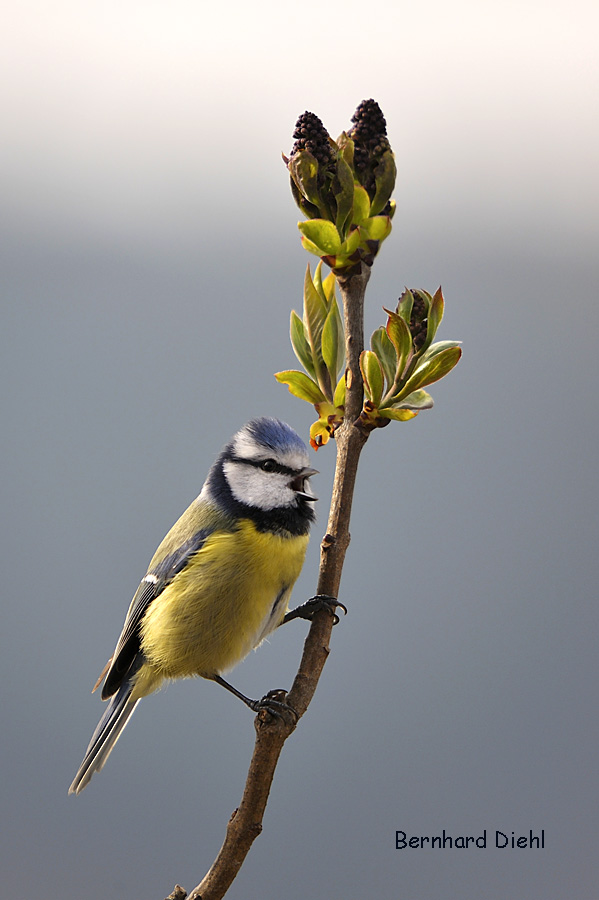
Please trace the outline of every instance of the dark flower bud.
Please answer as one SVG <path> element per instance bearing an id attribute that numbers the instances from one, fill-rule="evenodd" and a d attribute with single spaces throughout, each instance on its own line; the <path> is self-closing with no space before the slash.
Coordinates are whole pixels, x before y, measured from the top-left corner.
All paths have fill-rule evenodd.
<path id="1" fill-rule="evenodd" d="M 354 125 L 351 130 L 352 138 L 362 144 L 366 144 L 375 140 L 387 134 L 385 118 L 377 102 L 372 99 L 361 101 L 351 119 Z"/>
<path id="2" fill-rule="evenodd" d="M 409 326 L 410 331 L 412 335 L 414 349 L 417 353 L 424 344 L 427 336 L 428 322 L 428 305 L 424 299 L 417 290 L 412 289 L 413 302 Z"/>
<path id="3" fill-rule="evenodd" d="M 395 203 L 390 199 L 395 183 L 396 167 L 386 134 L 386 123 L 379 106 L 373 99 L 361 103 L 353 117 L 353 126 L 349 135 L 344 131 L 336 142 L 332 140 L 319 117 L 307 110 L 298 118 L 293 135 L 295 141 L 288 159 L 283 153 L 283 160 L 289 172 L 293 198 L 308 221 L 298 223 L 304 249 L 318 256 L 337 273 L 343 272 L 347 276 L 361 270 L 362 264 L 371 266 L 383 242 L 390 232 Z"/>
<path id="4" fill-rule="evenodd" d="M 354 167 L 356 174 L 372 199 L 376 192 L 376 169 L 386 152 L 390 152 L 390 146 L 387 135 L 385 118 L 377 102 L 373 98 L 361 102 L 352 117 L 353 126 L 347 134 L 354 143 Z"/>
<path id="5" fill-rule="evenodd" d="M 291 152 L 291 157 L 301 150 L 308 150 L 321 166 L 325 167 L 333 161 L 333 155 L 328 133 L 320 119 L 312 112 L 306 111 L 298 118 L 293 135 L 295 142 Z"/>

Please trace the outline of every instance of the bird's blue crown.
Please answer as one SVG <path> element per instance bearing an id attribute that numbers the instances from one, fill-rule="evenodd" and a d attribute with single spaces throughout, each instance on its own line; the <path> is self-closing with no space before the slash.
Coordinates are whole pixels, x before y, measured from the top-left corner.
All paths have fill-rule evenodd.
<path id="1" fill-rule="evenodd" d="M 242 428 L 240 433 L 245 433 L 266 449 L 276 452 L 294 450 L 308 454 L 307 446 L 294 429 L 286 423 L 275 418 L 267 417 L 260 417 L 250 421 Z"/>

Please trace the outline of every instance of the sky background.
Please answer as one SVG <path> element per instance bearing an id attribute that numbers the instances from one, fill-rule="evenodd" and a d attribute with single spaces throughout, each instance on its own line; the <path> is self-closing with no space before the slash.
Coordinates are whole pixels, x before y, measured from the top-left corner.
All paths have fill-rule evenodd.
<path id="1" fill-rule="evenodd" d="M 78 799 L 66 793 L 103 706 L 90 689 L 116 642 L 130 599 L 160 538 L 198 492 L 211 462 L 231 434 L 256 413 L 282 416 L 307 437 L 312 411 L 273 380 L 272 373 L 295 364 L 287 335 L 290 308 L 299 309 L 306 262 L 280 151 L 290 151 L 295 118 L 308 108 L 337 136 L 363 98 L 375 97 L 384 111 L 399 170 L 393 231 L 374 267 L 367 298 L 367 334 L 378 326 L 405 286 L 444 290 L 447 307 L 438 338 L 463 340 L 464 358 L 446 381 L 431 388 L 436 408 L 372 435 L 362 458 L 341 595 L 350 612 L 333 633 L 332 652 L 310 710 L 284 749 L 260 836 L 228 897 L 317 898 L 597 900 L 597 699 L 597 166 L 598 16 L 592 3 L 548 0 L 303 4 L 56 0 L 7 6 L 0 40 L 1 198 L 3 542 L 1 882 L 5 896 L 164 898 L 178 881 L 189 890 L 199 882 L 220 847 L 228 817 L 239 802 L 253 743 L 252 715 L 214 684 L 181 682 L 144 701 L 103 772 Z M 251 697 L 292 683 L 307 626 L 301 621 L 285 628 L 235 670 L 231 680 Z M 316 456 L 319 522 L 294 599 L 297 604 L 315 592 L 319 539 L 325 530 L 335 451 L 331 444 Z M 489 834 L 487 850 L 395 850 L 395 830 L 431 837 L 444 829 L 453 836 Z M 493 848 L 495 829 L 517 836 L 544 829 L 546 850 Z"/>

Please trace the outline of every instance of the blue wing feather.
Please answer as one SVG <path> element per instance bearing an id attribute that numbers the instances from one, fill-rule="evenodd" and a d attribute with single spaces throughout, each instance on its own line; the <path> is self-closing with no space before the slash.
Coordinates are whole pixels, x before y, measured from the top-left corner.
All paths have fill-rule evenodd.
<path id="1" fill-rule="evenodd" d="M 116 693 L 130 670 L 140 650 L 140 628 L 141 622 L 149 606 L 187 565 L 192 557 L 200 550 L 214 528 L 203 528 L 152 567 L 141 582 L 130 606 L 122 632 L 117 643 L 101 694 L 104 701 Z"/>

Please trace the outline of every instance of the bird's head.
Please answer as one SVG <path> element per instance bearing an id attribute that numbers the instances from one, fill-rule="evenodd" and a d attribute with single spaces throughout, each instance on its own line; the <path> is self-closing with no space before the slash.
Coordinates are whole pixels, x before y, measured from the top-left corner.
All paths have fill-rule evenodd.
<path id="1" fill-rule="evenodd" d="M 242 427 L 225 447 L 212 470 L 207 483 L 208 492 L 222 507 L 231 510 L 234 506 L 236 513 L 252 510 L 265 516 L 279 512 L 284 515 L 298 516 L 307 526 L 314 518 L 312 504 L 317 499 L 311 491 L 310 477 L 318 472 L 311 466 L 307 447 L 297 433 L 288 425 L 280 420 L 265 417 L 252 420 Z"/>

